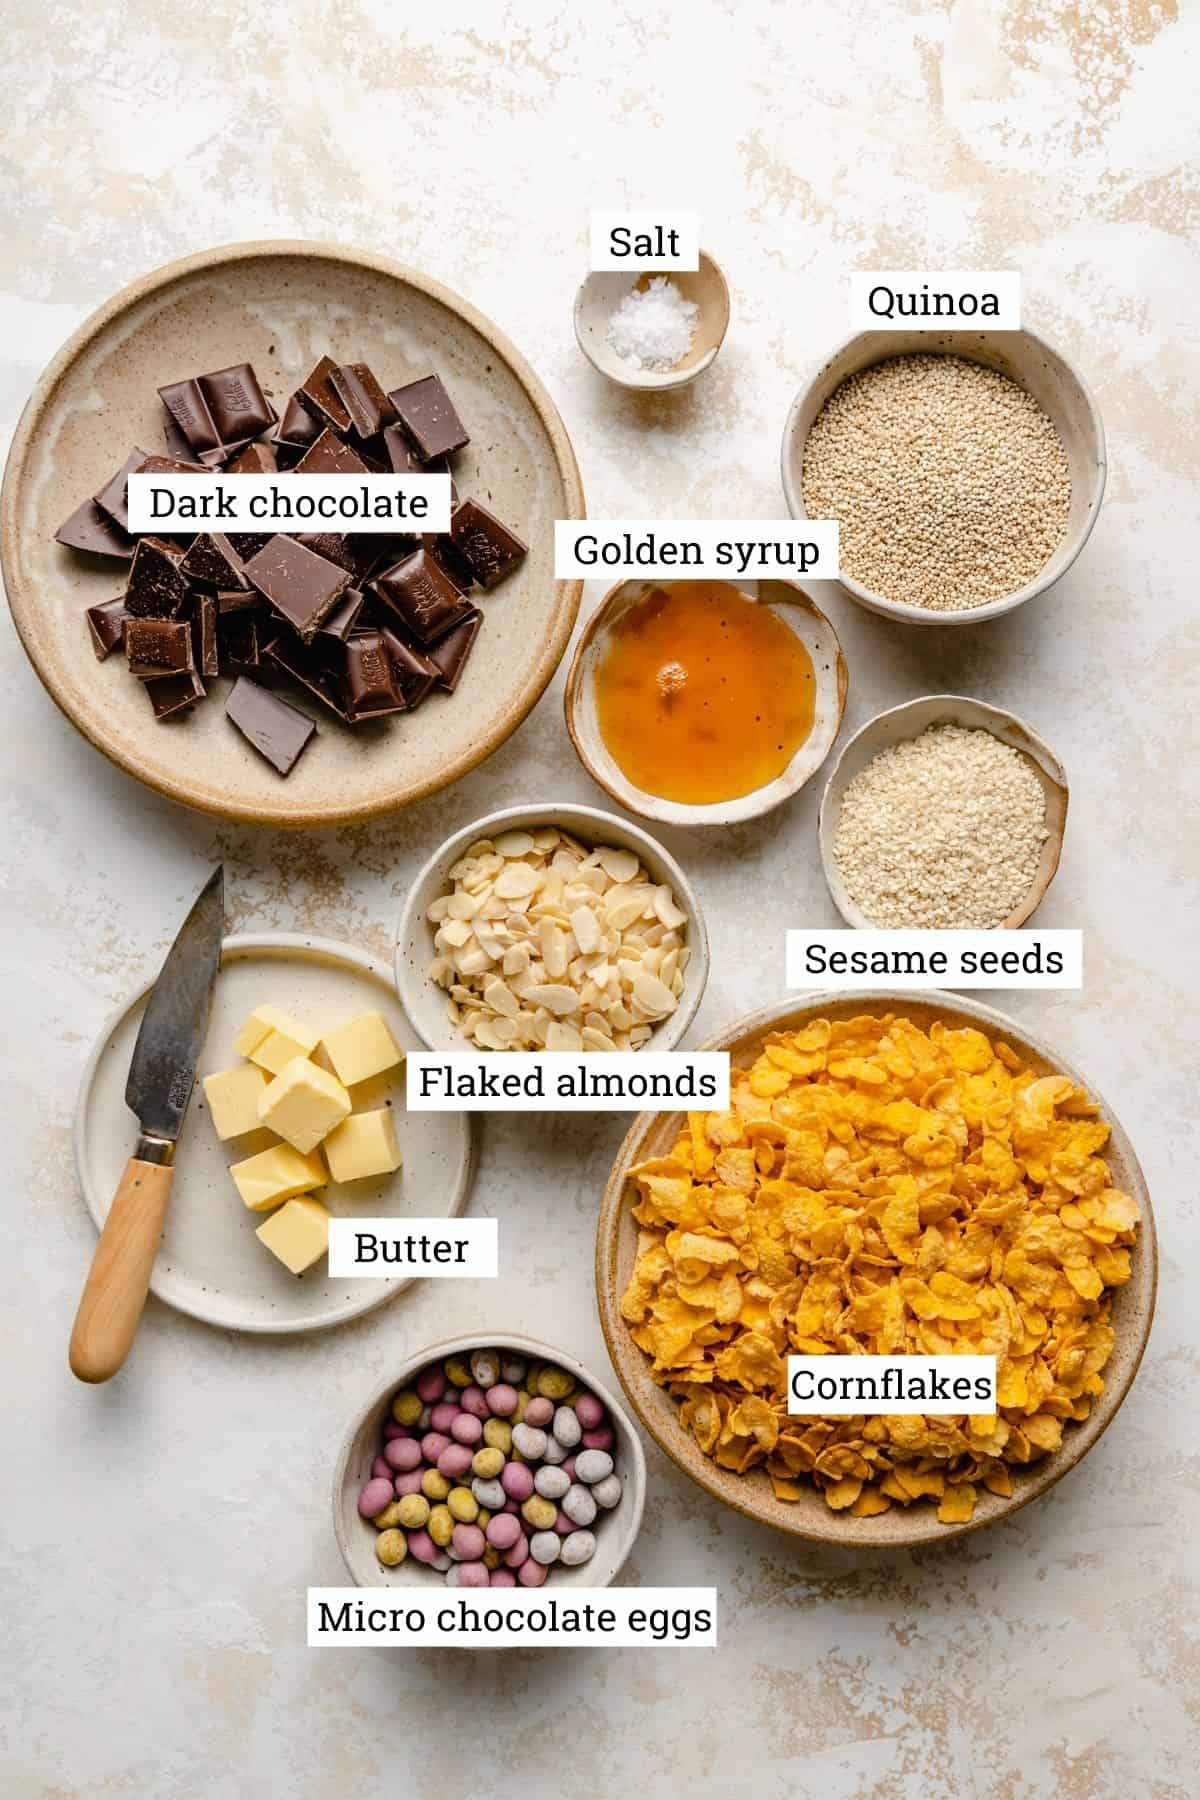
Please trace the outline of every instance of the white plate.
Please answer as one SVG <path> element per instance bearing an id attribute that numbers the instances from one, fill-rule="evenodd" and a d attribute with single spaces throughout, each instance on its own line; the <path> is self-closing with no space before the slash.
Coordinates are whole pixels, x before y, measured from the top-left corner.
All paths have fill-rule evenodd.
<path id="1" fill-rule="evenodd" d="M 266 1144 L 265 1133 L 221 1143 L 213 1132 L 201 1086 L 202 1077 L 241 1061 L 233 1049 L 236 1033 L 255 1006 L 271 1002 L 317 1029 L 330 1028 L 365 1010 L 381 1010 L 404 1050 L 423 1047 L 397 1001 L 390 969 L 363 951 L 325 939 L 286 934 L 227 937 L 191 1105 L 181 1136 L 166 1229 L 149 1290 L 178 1310 L 225 1328 L 264 1333 L 320 1330 L 364 1313 L 408 1285 L 404 1277 L 329 1279 L 318 1266 L 296 1279 L 254 1237 L 263 1216 L 244 1207 L 227 1166 Z M 473 1170 L 472 1126 L 466 1113 L 405 1113 L 403 1065 L 354 1088 L 355 1110 L 393 1102 L 403 1156 L 402 1170 L 381 1180 L 329 1186 L 321 1195 L 334 1215 L 453 1217 L 463 1210 Z M 102 1225 L 125 1162 L 136 1146 L 137 1123 L 123 1101 L 129 1064 L 149 985 L 112 1017 L 90 1053 L 83 1077 L 75 1123 L 76 1162 L 84 1198 L 97 1228 Z"/>

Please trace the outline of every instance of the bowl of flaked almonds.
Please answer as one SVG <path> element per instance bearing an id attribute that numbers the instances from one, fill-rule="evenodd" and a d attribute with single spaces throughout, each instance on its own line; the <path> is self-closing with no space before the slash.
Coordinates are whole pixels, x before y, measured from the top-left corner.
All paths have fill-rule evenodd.
<path id="1" fill-rule="evenodd" d="M 599 1213 L 596 1254 L 597 1303 L 609 1353 L 632 1407 L 661 1448 L 708 1493 L 748 1516 L 804 1539 L 855 1547 L 930 1544 L 1005 1518 L 1049 1489 L 1094 1447 L 1128 1394 L 1151 1332 L 1158 1258 L 1150 1198 L 1133 1147 L 1095 1085 L 1013 1020 L 960 994 L 876 991 L 798 995 L 732 1025 L 703 1047 L 731 1052 L 730 1111 L 640 1114 L 618 1153 Z M 860 1364 L 850 1383 L 879 1380 L 876 1356 L 911 1383 L 914 1357 L 995 1357 L 995 1408 L 889 1412 L 893 1388 L 824 1406 L 792 1397 L 787 1358 L 833 1356 Z"/>
<path id="2" fill-rule="evenodd" d="M 544 803 L 490 813 L 454 834 L 431 857 L 409 890 L 397 934 L 395 964 L 397 991 L 412 1023 L 427 1045 L 436 1050 L 601 1052 L 672 1049 L 684 1035 L 704 994 L 709 962 L 707 937 L 697 898 L 681 866 L 649 833 L 600 809 Z"/>

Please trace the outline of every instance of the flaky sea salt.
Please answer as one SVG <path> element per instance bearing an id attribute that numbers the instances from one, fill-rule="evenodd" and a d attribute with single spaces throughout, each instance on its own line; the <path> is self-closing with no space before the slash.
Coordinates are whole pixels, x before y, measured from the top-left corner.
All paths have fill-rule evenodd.
<path id="1" fill-rule="evenodd" d="M 621 360 L 643 370 L 665 371 L 676 366 L 689 350 L 699 316 L 699 306 L 684 298 L 676 285 L 666 276 L 655 276 L 644 289 L 635 287 L 625 296 L 612 314 L 607 333 L 607 341 Z"/>

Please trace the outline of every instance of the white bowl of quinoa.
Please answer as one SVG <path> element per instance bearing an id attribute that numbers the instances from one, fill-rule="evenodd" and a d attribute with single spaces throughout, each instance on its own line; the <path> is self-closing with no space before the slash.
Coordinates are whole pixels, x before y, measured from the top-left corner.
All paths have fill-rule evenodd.
<path id="1" fill-rule="evenodd" d="M 1089 390 L 1066 356 L 1030 331 L 960 331 L 870 331 L 853 336 L 830 355 L 790 408 L 782 442 L 782 479 L 789 510 L 797 518 L 837 518 L 840 529 L 840 585 L 860 604 L 877 613 L 918 623 L 971 624 L 1007 613 L 1050 588 L 1074 563 L 1095 524 L 1106 482 L 1104 425 Z"/>
<path id="2" fill-rule="evenodd" d="M 1069 797 L 1066 771 L 1056 755 L 1028 724 L 1009 712 L 965 696 L 932 695 L 899 705 L 872 718 L 845 744 L 824 789 L 818 823 L 821 860 L 831 897 L 846 923 L 857 929 L 1017 929 L 1028 921 L 1044 897 L 1060 861 Z"/>

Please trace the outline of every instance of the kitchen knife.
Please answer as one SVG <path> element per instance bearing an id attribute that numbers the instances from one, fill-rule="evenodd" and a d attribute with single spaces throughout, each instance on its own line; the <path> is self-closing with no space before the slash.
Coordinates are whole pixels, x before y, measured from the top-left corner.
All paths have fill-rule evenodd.
<path id="1" fill-rule="evenodd" d="M 82 1381 L 97 1383 L 110 1379 L 122 1366 L 137 1330 L 163 1228 L 172 1182 L 176 1145 L 186 1113 L 207 1029 L 224 928 L 223 866 L 218 866 L 194 903 L 169 952 L 147 1002 L 132 1055 L 125 1101 L 139 1120 L 140 1136 L 107 1215 L 75 1320 L 69 1352 L 70 1369 Z"/>

